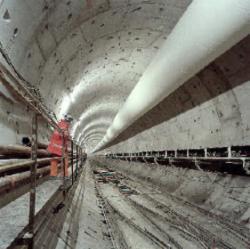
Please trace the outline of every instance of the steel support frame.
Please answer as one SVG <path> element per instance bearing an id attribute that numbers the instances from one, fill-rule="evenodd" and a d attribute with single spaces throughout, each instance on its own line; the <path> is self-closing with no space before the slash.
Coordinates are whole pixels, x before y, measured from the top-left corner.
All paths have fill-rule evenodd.
<path id="1" fill-rule="evenodd" d="M 34 113 L 32 119 L 32 127 L 31 144 L 32 142 L 31 151 L 31 159 L 33 162 L 30 168 L 30 176 L 31 180 L 30 187 L 30 194 L 29 213 L 29 231 L 31 239 L 30 247 L 29 248 L 33 249 L 34 240 L 34 229 L 35 217 L 36 197 L 36 185 L 37 165 L 37 154 L 38 134 L 38 114 Z"/>
<path id="2" fill-rule="evenodd" d="M 76 145 L 76 179 L 78 177 L 78 173 L 79 159 L 79 154 L 78 145 Z"/>
<path id="3" fill-rule="evenodd" d="M 79 152 L 80 160 L 79 158 L 80 162 L 80 168 L 82 168 L 82 150 L 80 146 L 79 148 Z"/>
<path id="4" fill-rule="evenodd" d="M 66 142 L 64 134 L 63 133 L 62 139 L 63 137 L 62 151 L 62 155 L 61 159 L 62 163 L 63 176 L 62 180 L 63 194 L 64 198 L 66 195 Z"/>
<path id="5" fill-rule="evenodd" d="M 58 131 L 64 137 L 64 133 L 57 124 L 55 119 L 52 117 L 47 108 L 24 84 L 24 80 L 19 78 L 18 75 L 15 75 L 0 62 L 0 80 L 7 88 L 11 90 L 14 95 L 25 104 L 26 104 L 31 108 L 33 112 L 32 121 L 32 134 L 31 138 L 32 144 L 31 155 L 31 159 L 33 162 L 30 168 L 30 179 L 31 177 L 30 192 L 29 214 L 28 233 L 22 238 L 28 239 L 28 241 L 32 243 L 28 243 L 28 248 L 33 249 L 34 247 L 34 232 L 35 220 L 36 198 L 36 186 L 37 164 L 37 160 L 38 152 L 37 154 L 38 146 L 38 117 L 42 118 Z M 65 168 L 65 144 L 63 145 L 62 162 L 61 160 L 63 171 L 63 180 L 64 188 L 66 183 Z M 78 175 L 78 158 L 79 160 L 78 146 L 77 145 L 76 150 L 77 156 L 76 175 Z M 27 243 L 20 245 L 20 248 L 26 248 Z M 66 194 L 65 187 L 63 192 L 64 198 Z M 72 155 L 72 161 L 74 161 L 74 157 Z M 74 179 L 72 175 L 72 184 Z M 73 162 L 72 167 L 73 169 Z"/>
<path id="6" fill-rule="evenodd" d="M 72 140 L 71 141 L 71 171 L 72 185 L 74 184 L 74 144 Z"/>

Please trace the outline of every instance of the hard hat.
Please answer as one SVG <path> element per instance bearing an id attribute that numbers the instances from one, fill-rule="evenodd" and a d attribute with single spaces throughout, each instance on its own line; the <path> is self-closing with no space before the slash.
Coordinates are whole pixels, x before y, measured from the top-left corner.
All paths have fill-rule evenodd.
<path id="1" fill-rule="evenodd" d="M 69 114 L 65 114 L 64 117 L 64 119 L 68 122 L 72 122 L 73 121 L 73 117 Z"/>

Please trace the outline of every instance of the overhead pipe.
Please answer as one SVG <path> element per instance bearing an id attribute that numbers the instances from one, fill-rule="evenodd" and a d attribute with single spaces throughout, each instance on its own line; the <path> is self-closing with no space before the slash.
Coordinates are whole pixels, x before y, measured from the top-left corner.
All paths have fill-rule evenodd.
<path id="1" fill-rule="evenodd" d="M 28 170 L 30 166 L 34 163 L 32 160 L 26 160 L 24 161 L 12 163 L 8 163 L 3 165 L 0 165 L 0 177 L 7 174 L 14 173 L 12 172 L 16 173 L 16 172 Z M 51 160 L 54 159 L 55 159 L 59 161 L 62 159 L 59 157 L 55 157 L 51 158 L 47 158 L 39 159 L 37 161 L 37 166 L 38 168 L 42 167 L 47 166 L 49 165 Z"/>
<path id="2" fill-rule="evenodd" d="M 10 183 L 15 186 L 18 185 L 15 183 L 19 182 L 22 183 L 24 179 L 30 181 L 30 172 L 28 171 L 4 177 L 0 183 L 0 197 L 3 191 L 2 190 L 2 189 L 5 190 L 5 186 Z M 50 168 L 48 165 L 47 167 L 41 168 L 37 170 L 37 176 L 40 176 L 41 174 L 45 176 L 47 176 L 50 170 Z"/>
<path id="3" fill-rule="evenodd" d="M 17 190 L 26 185 L 28 188 L 25 192 L 29 189 L 30 179 L 31 181 L 30 175 L 30 171 L 26 171 L 21 173 L 8 176 L 2 177 L 0 183 L 0 197 L 1 201 L 0 204 L 0 208 L 1 208 L 6 205 L 11 201 L 15 200 L 18 196 L 20 196 L 21 192 L 15 190 Z M 37 179 L 37 184 L 40 184 L 46 180 L 49 175 L 50 171 L 50 166 L 38 169 L 36 175 Z"/>
<path id="4" fill-rule="evenodd" d="M 189 6 L 153 60 L 148 67 L 116 116 L 101 142 L 96 147 L 93 152 L 99 151 L 139 118 L 159 103 L 207 65 L 240 41 L 250 33 L 250 0 L 194 0 Z"/>

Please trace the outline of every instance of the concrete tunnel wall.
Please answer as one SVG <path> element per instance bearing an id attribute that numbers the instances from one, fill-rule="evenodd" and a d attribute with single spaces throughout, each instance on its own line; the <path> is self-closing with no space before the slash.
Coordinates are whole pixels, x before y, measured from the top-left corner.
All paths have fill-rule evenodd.
<path id="1" fill-rule="evenodd" d="M 102 121 L 105 128 L 111 122 L 155 54 L 192 0 L 170 0 L 144 1 L 134 0 L 120 1 L 116 0 L 80 1 L 46 1 L 38 0 L 34 1 L 2 0 L 0 4 L 0 37 L 1 47 L 21 75 L 39 89 L 46 105 L 59 117 L 68 110 L 75 119 L 72 132 L 76 139 L 82 137 L 81 133 L 87 126 L 89 137 L 86 146 L 90 152 L 101 139 L 100 134 L 95 135 L 95 130 L 99 133 Z M 247 37 L 195 76 L 125 131 L 104 151 L 109 152 L 133 152 L 138 151 L 209 147 L 250 144 L 249 110 L 250 74 L 249 65 L 250 39 Z M 0 122 L 1 144 L 11 144 L 20 143 L 21 136 L 29 134 L 29 115 L 26 109 L 18 105 L 1 85 L 0 94 Z M 49 136 L 49 130 L 43 124 L 41 133 L 45 142 Z M 96 126 L 91 124 L 95 124 L 100 119 L 100 126 Z"/>

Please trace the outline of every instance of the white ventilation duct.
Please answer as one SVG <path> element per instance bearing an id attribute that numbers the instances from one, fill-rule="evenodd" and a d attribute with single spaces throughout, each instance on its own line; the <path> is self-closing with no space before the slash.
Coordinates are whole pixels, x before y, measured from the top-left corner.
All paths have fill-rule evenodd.
<path id="1" fill-rule="evenodd" d="M 245 37 L 250 33 L 250 0 L 194 0 L 190 5 L 171 33 L 166 41 L 137 84 L 116 116 L 103 139 L 95 148 L 94 152 L 104 148 L 106 145 L 140 117 L 151 109 L 179 87 L 211 62 Z"/>

